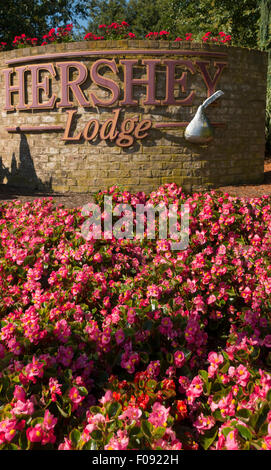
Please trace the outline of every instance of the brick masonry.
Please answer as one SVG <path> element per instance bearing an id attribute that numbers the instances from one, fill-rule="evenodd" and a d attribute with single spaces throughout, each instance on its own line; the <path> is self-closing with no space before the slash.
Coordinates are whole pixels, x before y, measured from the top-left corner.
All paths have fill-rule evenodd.
<path id="1" fill-rule="evenodd" d="M 265 111 L 267 64 L 267 54 L 259 51 L 227 46 L 173 43 L 165 41 L 99 41 L 61 44 L 10 51 L 0 53 L 0 183 L 61 192 L 95 192 L 115 184 L 132 191 L 150 191 L 158 188 L 161 184 L 175 182 L 189 192 L 213 188 L 223 185 L 251 183 L 260 183 L 263 178 L 265 142 Z M 224 70 L 216 88 L 224 91 L 225 95 L 215 106 L 210 106 L 206 113 L 211 121 L 225 124 L 214 129 L 215 136 L 212 142 L 205 146 L 188 143 L 184 138 L 184 128 L 150 129 L 145 139 L 136 141 L 131 147 L 121 148 L 114 143 L 97 139 L 93 143 L 82 140 L 75 142 L 63 142 L 63 132 L 7 132 L 6 128 L 20 126 L 65 126 L 67 119 L 66 109 L 41 110 L 5 111 L 4 69 L 11 66 L 6 63 L 15 58 L 27 58 L 19 65 L 28 64 L 27 57 L 36 55 L 95 50 L 123 50 L 121 56 L 114 56 L 119 72 L 114 78 L 123 89 L 122 67 L 118 59 L 131 58 L 142 59 L 143 55 L 125 55 L 125 50 L 178 50 L 199 52 L 206 51 L 226 53 L 227 66 Z M 207 96 L 207 89 L 199 70 L 194 76 L 189 77 L 185 94 L 176 89 L 179 100 L 195 90 L 195 98 L 192 106 L 142 106 L 146 95 L 144 86 L 136 87 L 134 95 L 139 101 L 139 106 L 128 106 L 114 105 L 110 108 L 77 107 L 77 125 L 74 134 L 92 118 L 97 118 L 102 122 L 111 117 L 114 109 L 120 107 L 122 119 L 137 115 L 142 119 L 150 119 L 154 122 L 190 122 L 198 107 Z M 165 68 L 158 66 L 156 91 L 158 98 L 165 99 Z M 98 87 L 88 79 L 87 86 L 82 86 L 86 97 L 92 89 L 100 99 L 110 97 L 109 91 Z M 89 68 L 94 60 L 101 58 L 98 54 L 95 58 L 89 57 L 62 60 L 76 60 L 82 62 Z M 57 76 L 52 82 L 52 93 L 60 94 L 60 82 Z M 170 58 L 165 54 L 158 58 L 197 60 L 196 56 L 176 57 L 171 53 Z M 144 78 L 145 66 L 139 64 L 135 71 L 137 77 Z M 211 76 L 215 74 L 214 58 L 200 58 L 211 62 L 210 71 Z M 106 76 L 113 79 L 113 74 L 107 69 Z M 159 57 L 155 54 L 147 57 L 154 59 Z M 32 100 L 28 85 L 28 100 Z M 110 53 L 102 58 L 112 59 Z M 57 61 L 49 60 L 54 66 Z"/>

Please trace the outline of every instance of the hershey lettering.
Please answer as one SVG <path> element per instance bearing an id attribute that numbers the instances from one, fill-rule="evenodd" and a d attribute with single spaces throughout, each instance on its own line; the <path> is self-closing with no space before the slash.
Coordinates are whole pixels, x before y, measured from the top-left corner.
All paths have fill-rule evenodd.
<path id="1" fill-rule="evenodd" d="M 207 96 L 213 94 L 224 69 L 228 65 L 224 62 L 214 62 L 213 66 L 215 70 L 214 74 L 210 73 L 211 62 L 206 60 L 198 60 L 194 61 L 181 59 L 177 60 L 163 59 L 144 59 L 140 62 L 136 59 L 119 59 L 119 66 L 114 59 L 100 59 L 92 63 L 89 70 L 84 63 L 76 61 L 58 62 L 54 65 L 49 63 L 22 66 L 14 68 L 8 68 L 3 70 L 5 85 L 5 111 L 36 109 L 71 108 L 76 106 L 89 107 L 110 107 L 118 104 L 122 106 L 138 106 L 138 100 L 134 95 L 135 87 L 144 87 L 146 96 L 142 104 L 155 106 L 165 105 L 192 106 L 195 96 L 195 91 L 188 91 L 188 78 L 199 72 L 207 89 Z M 157 98 L 156 89 L 157 67 L 163 66 L 166 74 L 164 100 Z M 109 91 L 109 98 L 103 100 L 91 89 L 88 94 L 87 89 L 92 83 L 101 88 Z M 58 76 L 60 80 L 60 97 L 49 93 L 52 88 L 52 81 L 57 79 Z M 31 102 L 27 104 L 26 73 L 30 74 L 31 90 Z M 135 78 L 135 70 L 139 65 L 145 69 L 146 78 Z M 119 84 L 120 80 L 119 69 L 123 69 L 124 80 L 123 87 L 123 99 L 119 101 L 121 93 Z M 175 89 L 180 89 L 184 96 L 180 99 L 175 98 Z M 13 98 L 17 95 L 16 106 Z M 98 125 L 93 124 L 94 130 Z M 68 119 L 73 119 L 70 114 Z M 111 78 L 107 76 L 109 71 Z M 102 68 L 104 74 L 100 73 Z"/>

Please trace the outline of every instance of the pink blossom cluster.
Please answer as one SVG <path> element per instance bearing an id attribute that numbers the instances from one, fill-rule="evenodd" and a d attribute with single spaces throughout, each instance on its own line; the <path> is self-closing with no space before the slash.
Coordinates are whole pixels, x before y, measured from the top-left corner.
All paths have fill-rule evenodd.
<path id="1" fill-rule="evenodd" d="M 118 204 L 130 204 L 136 214 L 136 204 L 175 204 L 177 209 L 177 226 L 181 225 L 182 213 L 181 204 L 189 205 L 189 246 L 184 250 L 170 250 L 170 239 L 160 240 L 158 219 L 153 221 L 157 239 L 93 238 L 86 240 L 81 233 L 81 227 L 88 217 L 82 215 L 81 208 L 66 209 L 51 198 L 38 199 L 24 204 L 18 200 L 0 204 L 0 225 L 0 449 L 155 449 L 270 450 L 271 446 L 271 329 L 270 306 L 271 280 L 271 200 L 269 196 L 251 199 L 240 199 L 212 191 L 186 194 L 176 184 L 167 184 L 149 194 L 121 191 L 115 186 L 94 196 L 105 220 L 108 216 L 104 207 L 104 194 L 112 196 L 114 209 Z"/>

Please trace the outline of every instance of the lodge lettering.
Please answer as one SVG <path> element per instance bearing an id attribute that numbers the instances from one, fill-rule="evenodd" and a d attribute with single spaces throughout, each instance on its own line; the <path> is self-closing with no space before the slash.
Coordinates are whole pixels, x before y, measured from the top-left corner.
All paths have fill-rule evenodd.
<path id="1" fill-rule="evenodd" d="M 141 140 L 147 136 L 147 132 L 151 127 L 153 123 L 149 120 L 144 120 L 140 121 L 138 116 L 126 119 L 120 124 L 120 131 L 117 130 L 117 126 L 119 118 L 120 109 L 113 110 L 113 116 L 101 124 L 97 119 L 93 118 L 89 120 L 82 131 L 72 136 L 70 135 L 71 131 L 72 121 L 76 110 L 71 110 L 67 111 L 68 117 L 64 134 L 62 140 L 75 142 L 81 140 L 82 138 L 87 141 L 93 141 L 98 135 L 101 140 L 106 140 L 115 141 L 116 145 L 123 147 L 128 147 L 134 144 L 134 139 Z"/>

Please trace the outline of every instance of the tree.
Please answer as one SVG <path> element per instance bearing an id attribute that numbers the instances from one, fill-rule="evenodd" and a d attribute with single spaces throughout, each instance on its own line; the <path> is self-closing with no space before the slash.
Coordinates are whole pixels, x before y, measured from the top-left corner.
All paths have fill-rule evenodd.
<path id="1" fill-rule="evenodd" d="M 200 35 L 208 31 L 217 34 L 221 31 L 232 35 L 234 43 L 241 46 L 256 47 L 258 36 L 258 23 L 260 15 L 259 8 L 259 0 L 238 0 L 237 2 L 230 0 L 166 0 L 167 4 L 167 10 L 172 12 L 171 16 L 175 17 L 176 32 L 181 36 L 186 32 L 196 35 Z"/>
<path id="2" fill-rule="evenodd" d="M 222 31 L 232 35 L 234 44 L 254 48 L 257 44 L 260 13 L 259 0 L 238 0 L 237 2 L 229 0 L 126 0 L 90 0 L 90 16 L 89 31 L 96 32 L 99 24 L 109 24 L 113 22 L 127 21 L 131 27 L 131 31 L 143 39 L 147 32 L 166 30 L 172 33 L 172 38 L 183 36 L 187 33 L 192 33 L 194 37 L 199 37 L 208 31 L 217 34 Z M 267 4 L 271 0 L 265 0 Z"/>
<path id="3" fill-rule="evenodd" d="M 159 0 L 129 0 L 127 7 L 127 22 L 131 25 L 131 29 L 136 35 L 138 37 L 144 38 L 147 33 L 151 31 L 160 31 L 159 27 L 159 23 L 161 18 L 161 13 L 159 10 Z"/>
<path id="4" fill-rule="evenodd" d="M 98 32 L 98 26 L 101 24 L 110 24 L 114 22 L 118 23 L 122 21 L 127 21 L 127 6 L 125 0 L 90 0 L 89 5 L 89 14 L 90 18 L 89 23 L 87 29 L 90 32 Z"/>
<path id="5" fill-rule="evenodd" d="M 161 16 L 159 9 L 162 0 L 127 0 L 91 0 L 89 9 L 90 13 L 90 20 L 88 26 L 88 31 L 94 32 L 98 33 L 98 26 L 101 24 L 110 24 L 113 22 L 127 21 L 131 28 L 129 29 L 139 38 L 144 38 L 147 32 L 160 30 Z"/>
<path id="6" fill-rule="evenodd" d="M 24 32 L 27 36 L 36 37 L 40 37 L 47 32 L 47 29 L 53 26 L 74 21 L 77 16 L 85 14 L 87 4 L 88 0 L 27 0 L 0 0 L 0 41 L 4 41 L 11 45 L 15 35 L 20 35 Z"/>
<path id="7" fill-rule="evenodd" d="M 270 49 L 271 45 L 271 0 L 261 0 L 260 5 L 260 18 L 259 39 L 259 44 L 262 49 L 266 50 Z"/>

